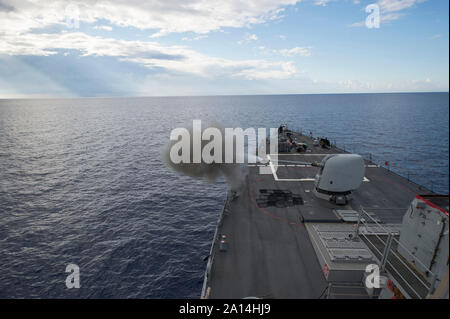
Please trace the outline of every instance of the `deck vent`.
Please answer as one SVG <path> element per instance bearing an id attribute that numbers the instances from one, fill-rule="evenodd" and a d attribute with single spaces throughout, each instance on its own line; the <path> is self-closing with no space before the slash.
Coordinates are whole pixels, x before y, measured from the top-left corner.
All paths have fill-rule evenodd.
<path id="1" fill-rule="evenodd" d="M 334 211 L 338 216 L 339 218 L 345 222 L 357 222 L 358 220 L 359 213 L 357 211 L 351 210 L 334 210 Z"/>
<path id="2" fill-rule="evenodd" d="M 286 190 L 273 189 L 275 190 L 265 189 L 261 189 L 260 194 L 256 201 L 259 207 L 265 207 L 274 206 L 280 208 L 284 208 L 299 205 L 303 205 L 304 203 L 303 199 L 300 195 L 291 193 L 293 192 Z"/>

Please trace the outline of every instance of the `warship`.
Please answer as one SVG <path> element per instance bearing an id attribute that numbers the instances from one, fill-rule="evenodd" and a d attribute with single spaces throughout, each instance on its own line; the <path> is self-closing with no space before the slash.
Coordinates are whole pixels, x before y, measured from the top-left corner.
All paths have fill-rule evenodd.
<path id="1" fill-rule="evenodd" d="M 201 295 L 202 299 L 214 298 L 353 299 L 401 299 L 448 298 L 449 259 L 448 195 L 440 195 L 394 172 L 386 165 L 374 163 L 370 157 L 349 153 L 327 139 L 291 130 L 282 124 L 278 130 L 278 153 L 275 160 L 268 154 L 266 163 L 248 164 L 248 171 L 239 194 L 230 190 L 217 225 L 206 267 Z M 261 166 L 269 167 L 273 174 L 261 175 L 259 170 Z"/>

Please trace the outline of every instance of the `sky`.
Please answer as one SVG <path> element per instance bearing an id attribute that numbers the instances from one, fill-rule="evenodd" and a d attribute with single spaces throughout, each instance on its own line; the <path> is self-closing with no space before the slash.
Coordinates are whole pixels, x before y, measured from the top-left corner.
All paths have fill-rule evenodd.
<path id="1" fill-rule="evenodd" d="M 208 95 L 404 92 L 449 92 L 449 1 L 443 0 L 207 0 L 100 0 L 59 1 L 0 0 L 0 98 Z"/>

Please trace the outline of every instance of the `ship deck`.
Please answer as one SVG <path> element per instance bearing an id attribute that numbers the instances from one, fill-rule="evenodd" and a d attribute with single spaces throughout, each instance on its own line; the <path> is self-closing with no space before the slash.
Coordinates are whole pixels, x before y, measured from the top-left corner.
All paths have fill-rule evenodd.
<path id="1" fill-rule="evenodd" d="M 343 207 L 318 198 L 313 193 L 315 177 L 318 167 L 279 162 L 276 171 L 268 175 L 260 175 L 258 165 L 249 165 L 248 173 L 238 197 L 229 196 L 220 219 L 212 247 L 204 285 L 203 298 L 244 298 L 248 297 L 271 298 L 321 298 L 327 288 L 328 284 L 304 223 L 342 223 L 334 210 L 339 209 L 358 210 L 362 205 L 366 211 L 371 211 L 384 224 L 399 224 L 410 203 L 416 194 L 430 194 L 429 191 L 386 169 L 366 160 L 365 180 L 357 191 L 353 192 L 353 200 Z M 329 149 L 313 146 L 313 141 L 309 136 L 295 135 L 296 139 L 309 145 L 312 152 L 279 154 L 279 160 L 307 162 L 320 162 L 325 155 L 346 152 L 333 146 Z M 268 200 L 268 194 L 276 193 L 287 200 L 275 202 Z M 226 235 L 227 247 L 225 252 L 220 250 L 219 237 Z M 365 294 L 360 292 L 356 294 L 342 294 L 343 297 L 356 298 Z M 294 203 L 290 197 L 301 197 L 303 204 Z"/>

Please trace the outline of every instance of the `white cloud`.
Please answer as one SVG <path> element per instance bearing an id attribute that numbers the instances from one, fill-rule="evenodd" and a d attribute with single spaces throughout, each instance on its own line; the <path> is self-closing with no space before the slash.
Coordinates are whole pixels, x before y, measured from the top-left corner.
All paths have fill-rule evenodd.
<path id="1" fill-rule="evenodd" d="M 373 84 L 369 82 L 367 82 L 356 80 L 350 80 L 346 79 L 348 80 L 342 80 L 338 81 L 338 85 L 341 87 L 350 91 L 370 91 L 374 89 L 375 88 Z"/>
<path id="2" fill-rule="evenodd" d="M 390 13 L 388 14 L 382 14 L 380 17 L 380 22 L 381 24 L 386 23 L 397 20 L 398 19 L 403 16 L 405 15 L 401 13 Z M 351 27 L 364 27 L 366 26 L 366 22 L 365 21 L 361 21 L 348 25 Z"/>
<path id="3" fill-rule="evenodd" d="M 381 17 L 381 21 L 382 23 L 385 22 L 395 21 L 405 15 L 404 14 L 398 13 L 389 13 L 387 14 L 382 14 Z"/>
<path id="4" fill-rule="evenodd" d="M 379 0 L 377 3 L 380 9 L 380 23 L 386 23 L 394 21 L 404 16 L 404 13 L 400 13 L 400 11 L 410 8 L 419 3 L 424 2 L 428 0 Z M 361 21 L 348 25 L 354 27 L 361 27 L 365 26 L 365 21 Z"/>
<path id="5" fill-rule="evenodd" d="M 409 8 L 413 7 L 415 4 L 420 3 L 425 1 L 427 0 L 379 0 L 378 3 L 380 7 L 382 12 L 395 12 L 403 10 Z"/>
<path id="6" fill-rule="evenodd" d="M 284 56 L 288 56 L 289 57 L 297 55 L 304 56 L 311 56 L 311 54 L 310 47 L 293 47 L 295 48 L 288 49 L 284 49 L 277 51 Z"/>
<path id="7" fill-rule="evenodd" d="M 256 34 L 248 34 L 245 36 L 245 40 L 250 41 L 254 41 L 258 40 L 258 38 Z"/>
<path id="8" fill-rule="evenodd" d="M 98 26 L 95 26 L 92 28 L 97 29 L 108 31 L 112 31 L 114 29 L 110 26 L 102 25 Z"/>
<path id="9" fill-rule="evenodd" d="M 287 78 L 293 75 L 296 71 L 291 62 L 273 62 L 262 60 L 248 60 L 238 61 L 208 56 L 182 46 L 163 46 L 155 42 L 118 40 L 111 38 L 94 37 L 80 32 L 64 32 L 56 34 L 37 34 L 33 33 L 25 34 L 20 38 L 9 36 L 4 37 L 4 42 L 0 49 L 0 54 L 13 55 L 34 55 L 47 56 L 56 54 L 61 50 L 78 50 L 82 56 L 109 56 L 116 57 L 121 60 L 136 63 L 151 69 L 162 68 L 170 72 L 180 72 L 205 77 L 221 76 L 238 77 L 249 79 Z"/>
<path id="10" fill-rule="evenodd" d="M 84 23 L 93 28 L 110 31 L 114 27 L 132 27 L 154 31 L 154 37 L 173 32 L 192 32 L 198 34 L 193 37 L 183 37 L 185 41 L 198 40 L 205 37 L 208 32 L 226 27 L 242 27 L 278 19 L 285 5 L 294 4 L 299 0 L 232 0 L 228 1 L 214 0 L 188 0 L 184 1 L 168 0 L 139 1 L 135 0 L 100 1 L 82 0 L 68 3 L 60 0 L 49 0 L 40 2 L 28 0 L 10 0 L 7 7 L 0 6 L 0 39 L 2 43 L 0 47 L 0 54 L 11 55 L 31 55 L 46 56 L 72 53 L 84 56 L 111 56 L 123 61 L 133 62 L 151 69 L 163 69 L 169 72 L 180 72 L 204 77 L 219 76 L 238 77 L 249 79 L 287 78 L 297 72 L 291 62 L 280 61 L 250 60 L 237 61 L 205 55 L 183 46 L 164 46 L 155 41 L 129 41 L 106 37 L 92 36 L 79 31 L 76 26 Z M 46 28 L 56 25 L 76 27 L 57 33 L 47 33 Z M 245 41 L 255 41 L 259 38 L 254 34 L 246 34 Z M 97 22 L 105 23 L 109 25 L 91 25 Z"/>
<path id="11" fill-rule="evenodd" d="M 330 2 L 334 0 L 315 0 L 314 3 L 314 5 L 321 6 L 325 6 Z"/>
<path id="12" fill-rule="evenodd" d="M 365 26 L 365 21 L 359 21 L 361 22 L 356 22 L 349 25 L 347 26 L 352 27 L 361 27 Z"/>
<path id="13" fill-rule="evenodd" d="M 257 41 L 258 39 L 257 35 L 255 34 L 246 33 L 244 36 L 243 40 L 238 41 L 238 42 L 236 43 L 241 44 L 245 42 Z"/>
<path id="14" fill-rule="evenodd" d="M 207 38 L 209 36 L 205 35 L 196 35 L 198 36 L 190 37 L 184 37 L 183 36 L 182 41 L 195 41 Z"/>
<path id="15" fill-rule="evenodd" d="M 80 23 L 92 23 L 96 21 L 103 20 L 120 27 L 134 27 L 144 30 L 155 29 L 159 35 L 175 32 L 186 32 L 190 31 L 202 34 L 225 27 L 241 27 L 262 23 L 279 18 L 284 6 L 296 4 L 300 0 L 230 0 L 226 1 L 218 0 L 188 0 L 184 1 L 170 0 L 155 0 L 149 1 L 127 0 L 105 0 L 101 1 L 83 0 L 68 3 L 61 0 L 48 0 L 40 2 L 28 0 L 9 0 L 7 9 L 0 10 L 0 19 L 2 23 L 0 27 L 0 32 L 23 32 L 56 24 L 64 24 L 68 18 L 78 18 Z"/>
<path id="16" fill-rule="evenodd" d="M 285 79 L 289 78 L 297 72 L 295 66 L 290 62 L 270 62 L 262 60 L 258 61 L 247 61 L 247 65 L 240 71 L 235 74 L 235 76 L 243 77 L 247 79 L 252 80 L 259 79 L 257 80 L 280 79 Z"/>

